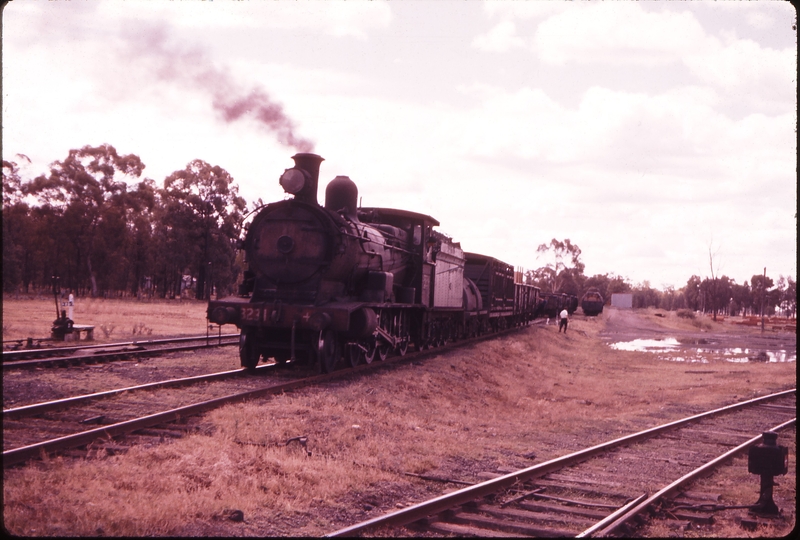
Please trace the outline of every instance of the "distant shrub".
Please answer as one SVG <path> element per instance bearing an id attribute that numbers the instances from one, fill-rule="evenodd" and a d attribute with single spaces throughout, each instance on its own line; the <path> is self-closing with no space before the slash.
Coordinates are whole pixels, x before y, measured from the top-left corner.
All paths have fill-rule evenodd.
<path id="1" fill-rule="evenodd" d="M 114 325 L 101 324 L 100 327 L 106 338 L 109 338 L 113 332 L 116 326 Z"/>
<path id="2" fill-rule="evenodd" d="M 137 334 L 142 335 L 151 335 L 154 329 L 147 327 L 144 323 L 140 322 L 133 326 L 132 334 L 135 335 Z"/>
<path id="3" fill-rule="evenodd" d="M 681 318 L 690 319 L 694 319 L 695 315 L 693 311 L 689 309 L 681 309 L 677 310 L 676 315 Z"/>
<path id="4" fill-rule="evenodd" d="M 712 327 L 711 323 L 705 320 L 697 319 L 692 318 L 694 319 L 691 320 L 692 325 L 702 330 L 710 330 Z"/>

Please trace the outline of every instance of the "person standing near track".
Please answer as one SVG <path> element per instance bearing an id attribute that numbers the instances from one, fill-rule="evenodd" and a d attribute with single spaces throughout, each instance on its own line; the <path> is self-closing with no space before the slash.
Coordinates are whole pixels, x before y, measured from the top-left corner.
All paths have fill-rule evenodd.
<path id="1" fill-rule="evenodd" d="M 565 334 L 566 334 L 568 322 L 568 312 L 565 308 L 560 312 L 559 317 L 559 334 L 561 331 L 563 327 L 563 329 Z"/>

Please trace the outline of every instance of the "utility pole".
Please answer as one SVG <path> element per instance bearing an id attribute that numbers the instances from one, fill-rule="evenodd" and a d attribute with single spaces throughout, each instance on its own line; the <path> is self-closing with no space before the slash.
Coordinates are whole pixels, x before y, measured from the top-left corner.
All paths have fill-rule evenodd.
<path id="1" fill-rule="evenodd" d="M 762 286 L 761 310 L 761 330 L 763 334 L 765 327 L 764 316 L 764 304 L 765 300 L 766 280 L 766 267 L 764 267 Z"/>

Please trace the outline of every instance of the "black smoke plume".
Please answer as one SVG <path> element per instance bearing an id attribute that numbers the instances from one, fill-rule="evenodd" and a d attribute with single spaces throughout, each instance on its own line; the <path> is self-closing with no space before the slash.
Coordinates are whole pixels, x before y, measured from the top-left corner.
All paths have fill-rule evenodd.
<path id="1" fill-rule="evenodd" d="M 235 82 L 227 69 L 215 66 L 205 51 L 197 47 L 191 48 L 183 48 L 169 42 L 168 29 L 164 26 L 156 28 L 138 28 L 132 42 L 136 44 L 136 50 L 129 53 L 135 58 L 143 58 L 151 64 L 150 69 L 160 80 L 207 92 L 211 100 L 211 104 L 225 122 L 233 122 L 245 117 L 253 119 L 268 132 L 275 136 L 280 143 L 301 152 L 313 152 L 314 144 L 310 140 L 298 137 L 294 123 L 286 114 L 281 104 L 275 102 L 263 88 L 257 86 L 251 89 L 245 90 Z"/>

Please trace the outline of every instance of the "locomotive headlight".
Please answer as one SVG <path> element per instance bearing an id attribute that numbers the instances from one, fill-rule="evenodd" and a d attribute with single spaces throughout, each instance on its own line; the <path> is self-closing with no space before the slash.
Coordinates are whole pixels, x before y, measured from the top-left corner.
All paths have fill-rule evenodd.
<path id="1" fill-rule="evenodd" d="M 279 182 L 283 189 L 288 193 L 295 195 L 302 190 L 306 183 L 305 173 L 299 169 L 293 168 L 291 169 L 287 169 L 281 176 Z"/>

